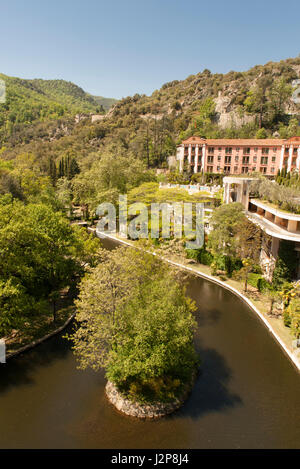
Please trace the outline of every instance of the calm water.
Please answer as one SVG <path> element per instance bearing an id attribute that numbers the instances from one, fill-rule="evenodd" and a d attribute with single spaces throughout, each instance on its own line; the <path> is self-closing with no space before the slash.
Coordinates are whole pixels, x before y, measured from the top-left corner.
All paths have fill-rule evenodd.
<path id="1" fill-rule="evenodd" d="M 187 292 L 197 301 L 198 307 L 197 317 L 199 325 L 196 342 L 202 358 L 202 372 L 189 399 L 182 409 L 171 417 L 157 421 L 139 421 L 119 415 L 107 402 L 104 395 L 105 378 L 103 374 L 78 370 L 68 342 L 60 336 L 55 337 L 32 351 L 11 361 L 5 365 L 0 364 L 0 447 L 18 448 L 229 448 L 300 448 L 300 376 L 256 316 L 238 299 L 229 292 L 200 278 L 190 278 Z M 111 241 L 105 241 L 106 247 L 111 247 Z"/>

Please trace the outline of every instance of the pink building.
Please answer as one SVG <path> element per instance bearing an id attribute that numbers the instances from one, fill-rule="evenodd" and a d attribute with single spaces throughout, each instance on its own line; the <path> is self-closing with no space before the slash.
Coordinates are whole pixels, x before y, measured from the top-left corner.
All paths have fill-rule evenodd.
<path id="1" fill-rule="evenodd" d="M 180 171 L 183 171 L 184 167 L 189 168 L 193 173 L 202 172 L 220 173 L 231 174 L 250 174 L 254 172 L 260 172 L 271 177 L 277 174 L 278 169 L 286 168 L 288 172 L 294 170 L 300 171 L 300 137 L 292 137 L 288 139 L 206 139 L 198 137 L 191 137 L 182 142 L 177 148 L 177 155 L 176 157 L 179 162 Z"/>

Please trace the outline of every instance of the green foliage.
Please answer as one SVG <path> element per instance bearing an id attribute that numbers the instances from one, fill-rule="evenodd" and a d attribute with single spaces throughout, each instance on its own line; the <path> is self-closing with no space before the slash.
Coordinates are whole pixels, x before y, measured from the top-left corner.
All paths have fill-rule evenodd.
<path id="1" fill-rule="evenodd" d="M 84 272 L 83 263 L 92 258 L 98 247 L 98 241 L 88 242 L 85 234 L 78 231 L 74 231 L 62 214 L 54 211 L 51 207 L 44 204 L 25 204 L 19 201 L 8 201 L 0 207 L 0 274 L 1 292 L 0 335 L 7 333 L 12 329 L 20 327 L 23 322 L 45 312 L 45 306 L 48 296 L 53 292 L 70 285 L 76 278 Z"/>
<path id="2" fill-rule="evenodd" d="M 76 175 L 80 173 L 79 167 L 77 162 L 75 158 L 74 157 L 70 157 L 70 154 L 65 157 L 63 156 L 59 162 L 58 171 L 54 171 L 58 178 L 66 177 L 69 180 L 73 179 Z"/>
<path id="3" fill-rule="evenodd" d="M 132 157 L 131 158 L 121 155 L 115 155 L 112 153 L 105 153 L 93 163 L 90 169 L 75 176 L 72 184 L 74 196 L 76 202 L 85 203 L 89 204 L 92 210 L 96 210 L 97 206 L 102 202 L 112 202 L 118 205 L 118 200 L 119 194 L 127 194 L 133 188 L 138 186 L 147 181 L 155 181 L 155 176 L 151 171 L 147 171 L 143 163 Z"/>
<path id="4" fill-rule="evenodd" d="M 102 110 L 107 111 L 115 104 L 116 104 L 117 100 L 113 98 L 107 98 L 100 96 L 92 96 L 93 100 L 99 105 L 100 109 L 104 109 Z"/>
<path id="5" fill-rule="evenodd" d="M 273 274 L 273 278 L 272 283 L 276 290 L 280 290 L 286 282 L 290 282 L 294 276 L 297 263 L 297 259 L 295 255 L 294 248 L 294 243 L 290 241 L 282 240 L 280 242 L 278 254 L 275 267 Z"/>
<path id="6" fill-rule="evenodd" d="M 188 258 L 193 259 L 200 263 L 201 264 L 206 265 L 210 265 L 213 261 L 213 257 L 211 253 L 204 248 L 200 248 L 202 249 L 186 249 L 187 257 Z"/>
<path id="7" fill-rule="evenodd" d="M 259 291 L 259 292 L 263 292 L 264 291 L 269 287 L 269 283 L 266 280 L 266 279 L 260 276 L 257 280 L 257 287 Z"/>
<path id="8" fill-rule="evenodd" d="M 243 206 L 238 203 L 232 203 L 230 204 L 222 205 L 213 212 L 211 219 L 211 225 L 213 229 L 209 236 L 208 245 L 213 255 L 227 255 L 235 258 L 240 257 L 250 257 L 250 255 L 257 251 L 257 238 L 259 233 L 256 229 L 253 231 L 252 225 L 247 219 L 244 213 Z"/>
<path id="9" fill-rule="evenodd" d="M 296 297 L 290 301 L 290 303 L 286 310 L 286 320 L 287 324 L 286 325 L 290 326 L 293 333 L 296 338 L 299 339 L 300 337 L 300 298 Z"/>
<path id="10" fill-rule="evenodd" d="M 283 322 L 286 327 L 290 327 L 291 325 L 291 317 L 287 309 L 285 311 L 284 309 L 283 316 Z"/>

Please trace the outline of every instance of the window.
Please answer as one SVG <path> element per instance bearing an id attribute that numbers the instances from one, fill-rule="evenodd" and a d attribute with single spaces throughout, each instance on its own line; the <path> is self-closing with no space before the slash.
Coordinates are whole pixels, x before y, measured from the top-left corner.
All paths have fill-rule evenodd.
<path id="1" fill-rule="evenodd" d="M 249 162 L 250 157 L 248 156 L 243 156 L 243 164 L 248 164 Z"/>
<path id="2" fill-rule="evenodd" d="M 258 152 L 258 148 L 256 146 L 254 149 L 255 154 L 256 153 Z"/>
<path id="3" fill-rule="evenodd" d="M 222 147 L 219 147 L 218 150 L 220 153 L 222 151 Z"/>
<path id="4" fill-rule="evenodd" d="M 275 171 L 275 167 L 271 167 L 271 173 L 274 173 Z"/>
<path id="5" fill-rule="evenodd" d="M 261 164 L 263 165 L 267 165 L 268 163 L 268 157 L 261 157 Z"/>
<path id="6" fill-rule="evenodd" d="M 243 151 L 244 156 L 245 155 L 250 154 L 250 148 L 244 148 Z"/>
<path id="7" fill-rule="evenodd" d="M 235 157 L 235 161 L 238 162 L 239 160 L 239 156 L 237 154 Z"/>
<path id="8" fill-rule="evenodd" d="M 234 166 L 234 172 L 237 173 L 238 171 L 238 166 Z"/>
<path id="9" fill-rule="evenodd" d="M 231 156 L 225 156 L 225 163 L 230 164 L 231 162 Z"/>
<path id="10" fill-rule="evenodd" d="M 213 166 L 207 166 L 207 172 L 212 173 L 213 171 Z"/>
<path id="11" fill-rule="evenodd" d="M 227 154 L 232 154 L 232 147 L 226 147 L 225 152 Z"/>
<path id="12" fill-rule="evenodd" d="M 297 154 L 297 148 L 294 148 L 293 151 L 294 154 Z"/>
<path id="13" fill-rule="evenodd" d="M 266 154 L 265 155 L 269 154 L 269 148 L 262 148 L 262 154 Z"/>
<path id="14" fill-rule="evenodd" d="M 221 161 L 221 155 L 218 155 L 218 161 Z"/>
<path id="15" fill-rule="evenodd" d="M 236 149 L 236 152 L 239 152 L 240 148 L 238 146 Z"/>
<path id="16" fill-rule="evenodd" d="M 273 156 L 272 158 L 272 162 L 276 162 L 276 156 Z"/>
<path id="17" fill-rule="evenodd" d="M 267 168 L 265 167 L 261 167 L 260 170 L 261 173 L 265 174 L 267 170 Z"/>
<path id="18" fill-rule="evenodd" d="M 243 174 L 248 173 L 249 169 L 248 167 L 242 167 L 242 172 Z"/>
<path id="19" fill-rule="evenodd" d="M 209 155 L 208 156 L 208 160 L 207 158 L 208 163 L 213 163 L 214 157 Z"/>
<path id="20" fill-rule="evenodd" d="M 277 152 L 277 148 L 275 146 L 273 149 L 274 154 L 275 153 Z"/>
<path id="21" fill-rule="evenodd" d="M 256 167 L 253 167 L 252 170 L 254 173 L 256 171 Z"/>
<path id="22" fill-rule="evenodd" d="M 253 162 L 256 163 L 257 161 L 257 156 L 254 156 L 253 158 Z"/>
<path id="23" fill-rule="evenodd" d="M 208 152 L 209 154 L 213 154 L 214 152 L 214 147 L 208 147 Z"/>
<path id="24" fill-rule="evenodd" d="M 285 151 L 286 154 L 289 153 L 289 147 L 288 149 L 286 146 Z"/>
<path id="25" fill-rule="evenodd" d="M 220 171 L 220 166 L 217 166 L 217 171 Z"/>
<path id="26" fill-rule="evenodd" d="M 230 172 L 230 166 L 224 166 L 224 172 L 226 173 Z"/>

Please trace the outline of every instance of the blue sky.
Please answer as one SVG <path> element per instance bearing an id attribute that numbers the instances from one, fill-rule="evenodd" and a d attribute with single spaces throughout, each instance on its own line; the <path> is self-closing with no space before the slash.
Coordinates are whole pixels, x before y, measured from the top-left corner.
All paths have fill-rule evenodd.
<path id="1" fill-rule="evenodd" d="M 300 1 L 256 0 L 249 2 L 242 0 L 213 0 L 209 1 L 195 0 L 59 0 L 11 0 L 0 3 L 1 38 L 0 59 L 0 71 L 8 75 L 26 78 L 59 78 L 72 81 L 92 94 L 119 98 L 137 93 L 150 94 L 164 83 L 176 79 L 183 79 L 206 68 L 214 72 L 225 73 L 231 70 L 243 71 L 255 65 L 297 56 L 300 52 Z"/>

